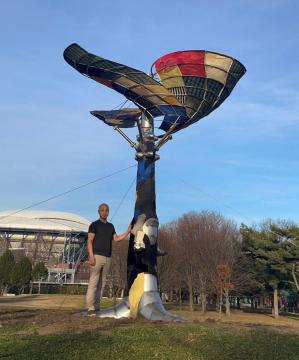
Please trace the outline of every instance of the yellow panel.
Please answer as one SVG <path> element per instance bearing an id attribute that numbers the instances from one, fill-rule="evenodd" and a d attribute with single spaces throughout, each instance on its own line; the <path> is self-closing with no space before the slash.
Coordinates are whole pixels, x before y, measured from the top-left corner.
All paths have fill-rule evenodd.
<path id="1" fill-rule="evenodd" d="M 143 96 L 147 98 L 154 104 L 159 104 L 161 105 L 164 101 L 166 104 L 175 105 L 180 105 L 180 104 L 174 95 L 162 86 L 158 85 L 149 85 L 145 86 L 137 86 L 131 89 L 140 96 Z"/>
<path id="2" fill-rule="evenodd" d="M 158 75 L 162 82 L 166 78 L 176 76 L 181 77 L 182 75 L 178 66 L 172 66 L 174 67 L 170 67 L 159 72 Z"/>
<path id="3" fill-rule="evenodd" d="M 146 87 L 142 85 L 140 85 L 133 87 L 132 90 L 134 92 L 137 94 L 142 96 L 153 95 L 153 92 Z"/>
<path id="4" fill-rule="evenodd" d="M 166 78 L 163 80 L 163 84 L 167 89 L 175 87 L 185 87 L 185 84 L 182 77 L 180 76 L 176 76 L 174 77 Z"/>
<path id="5" fill-rule="evenodd" d="M 115 83 L 119 84 L 127 88 L 130 88 L 134 92 L 140 96 L 149 97 L 152 102 L 156 104 L 163 104 L 163 98 L 166 104 L 177 105 L 181 105 L 178 101 L 175 96 L 162 85 L 156 84 L 158 85 L 140 85 L 134 82 L 129 79 L 124 77 L 119 77 Z M 178 81 L 177 80 L 173 86 L 184 86 L 183 81 L 181 85 L 177 85 Z M 154 96 L 156 95 L 161 96 L 161 100 Z M 176 79 L 182 79 L 177 77 L 176 77 Z"/>
<path id="6" fill-rule="evenodd" d="M 119 84 L 125 87 L 125 88 L 129 88 L 136 85 L 137 83 L 123 76 L 119 77 L 115 83 Z"/>
<path id="7" fill-rule="evenodd" d="M 169 104 L 172 105 L 176 105 L 181 106 L 181 104 L 175 96 L 173 95 L 174 96 L 170 96 L 164 97 L 164 101 Z"/>
<path id="8" fill-rule="evenodd" d="M 139 304 L 144 291 L 144 273 L 139 273 L 132 285 L 129 292 L 129 296 L 130 314 L 133 319 L 137 318 Z"/>
<path id="9" fill-rule="evenodd" d="M 227 72 L 229 69 L 233 61 L 234 60 L 230 58 L 222 55 L 208 52 L 206 52 L 205 57 L 205 65 L 208 65 L 216 67 L 222 69 Z"/>
<path id="10" fill-rule="evenodd" d="M 206 77 L 212 79 L 216 80 L 220 82 L 224 85 L 226 84 L 227 77 L 228 73 L 222 70 L 215 68 L 216 67 L 205 66 L 206 72 Z"/>
<path id="11" fill-rule="evenodd" d="M 170 105 L 165 101 L 167 100 L 163 100 L 167 97 L 163 96 L 161 98 L 155 95 L 152 95 L 148 97 L 145 97 L 154 104 L 157 105 L 166 105 L 164 104 Z"/>
<path id="12" fill-rule="evenodd" d="M 148 85 L 145 87 L 149 89 L 154 93 L 156 93 L 162 95 L 162 94 L 167 95 L 171 95 L 171 94 L 164 86 L 158 85 Z"/>
<path id="13" fill-rule="evenodd" d="M 133 91 L 140 95 L 150 95 L 150 94 L 154 95 L 156 94 L 169 96 L 171 94 L 167 89 L 160 85 L 145 85 L 147 86 L 142 85 L 138 85 L 131 88 L 132 90 Z"/>

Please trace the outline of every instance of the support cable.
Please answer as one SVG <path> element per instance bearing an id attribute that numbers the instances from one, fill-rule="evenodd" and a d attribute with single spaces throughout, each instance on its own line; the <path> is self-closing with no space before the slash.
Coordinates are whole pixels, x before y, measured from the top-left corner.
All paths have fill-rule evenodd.
<path id="1" fill-rule="evenodd" d="M 137 166 L 137 164 L 135 164 L 116 171 L 107 175 L 105 175 L 89 182 L 75 187 L 68 190 L 64 192 L 60 193 L 57 194 L 44 200 L 38 202 L 25 207 L 21 209 L 4 216 L 0 217 L 0 220 L 12 216 L 21 212 L 37 206 L 52 200 L 70 193 L 75 191 L 92 184 L 111 177 L 125 171 L 129 169 Z"/>
<path id="2" fill-rule="evenodd" d="M 124 101 L 118 105 L 111 109 L 112 110 L 118 109 L 122 109 L 129 100 L 126 100 Z"/>
<path id="3" fill-rule="evenodd" d="M 134 176 L 134 177 L 128 188 L 123 196 L 120 201 L 118 205 L 111 218 L 111 223 L 118 212 L 120 208 L 127 196 L 136 180 L 136 176 Z"/>

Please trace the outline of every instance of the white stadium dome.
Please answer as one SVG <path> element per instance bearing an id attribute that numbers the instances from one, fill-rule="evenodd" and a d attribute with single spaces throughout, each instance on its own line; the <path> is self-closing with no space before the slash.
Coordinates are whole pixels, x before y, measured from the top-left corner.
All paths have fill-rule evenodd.
<path id="1" fill-rule="evenodd" d="M 82 252 L 85 245 L 88 229 L 91 222 L 87 219 L 75 214 L 64 212 L 37 210 L 38 211 L 26 210 L 10 210 L 0 212 L 0 252 L 9 249 L 16 251 L 23 250 L 25 254 L 33 259 L 34 261 L 39 260 L 48 261 L 54 258 L 59 259 L 64 256 L 65 261 L 75 261 Z"/>
<path id="2" fill-rule="evenodd" d="M 78 215 L 66 212 L 48 211 L 39 210 L 37 211 L 26 210 L 22 211 L 14 210 L 4 211 L 0 212 L 0 228 L 17 229 L 24 229 L 48 231 L 60 231 L 65 232 L 72 231 L 87 232 L 89 226 L 91 222 L 85 218 Z"/>

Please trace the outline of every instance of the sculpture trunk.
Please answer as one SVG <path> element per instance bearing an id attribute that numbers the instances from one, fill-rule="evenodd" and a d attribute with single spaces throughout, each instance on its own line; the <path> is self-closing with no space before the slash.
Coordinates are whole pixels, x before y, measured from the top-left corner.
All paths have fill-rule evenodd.
<path id="1" fill-rule="evenodd" d="M 155 184 L 155 162 L 157 158 L 155 154 L 150 152 L 143 152 L 143 156 L 136 156 L 138 163 L 136 193 L 136 199 L 133 223 L 133 227 L 129 243 L 127 268 L 128 274 L 128 293 L 129 297 L 128 306 L 130 309 L 130 316 L 134 318 L 139 314 L 150 320 L 157 320 L 178 321 L 183 320 L 179 317 L 171 314 L 165 310 L 159 294 L 157 282 L 157 273 L 158 225 L 159 225 L 156 213 Z M 150 141 L 147 142 L 147 150 L 150 145 Z"/>
<path id="2" fill-rule="evenodd" d="M 130 237 L 127 264 L 128 278 L 128 289 L 130 289 L 135 279 L 139 273 L 148 273 L 157 276 L 157 243 L 158 221 L 156 213 L 155 177 L 155 159 L 143 156 L 136 161 L 138 161 L 135 210 L 133 220 L 133 230 Z"/>

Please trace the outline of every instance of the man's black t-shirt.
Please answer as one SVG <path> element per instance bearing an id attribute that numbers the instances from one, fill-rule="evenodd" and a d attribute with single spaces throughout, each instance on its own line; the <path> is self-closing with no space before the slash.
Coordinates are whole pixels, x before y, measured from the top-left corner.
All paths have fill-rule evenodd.
<path id="1" fill-rule="evenodd" d="M 90 233 L 94 233 L 95 237 L 93 243 L 93 253 L 96 255 L 100 255 L 108 257 L 111 257 L 113 236 L 115 233 L 114 225 L 108 222 L 105 223 L 100 220 L 98 220 L 90 224 L 88 232 Z"/>

